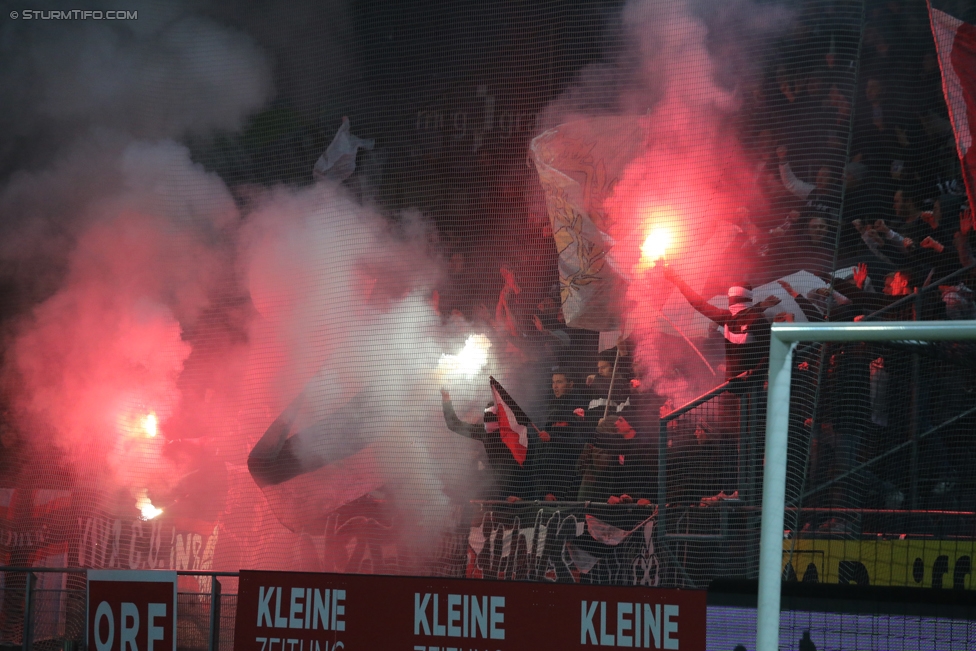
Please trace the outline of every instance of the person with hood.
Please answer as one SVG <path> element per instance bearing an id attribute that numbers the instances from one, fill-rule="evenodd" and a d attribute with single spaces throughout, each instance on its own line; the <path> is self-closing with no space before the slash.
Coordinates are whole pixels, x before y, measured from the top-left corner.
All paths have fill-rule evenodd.
<path id="1" fill-rule="evenodd" d="M 754 304 L 751 284 L 744 282 L 734 283 L 728 290 L 729 309 L 722 309 L 711 305 L 688 285 L 669 265 L 664 264 L 664 276 L 676 286 L 693 308 L 723 328 L 726 356 L 726 379 L 730 380 L 747 371 L 764 366 L 768 361 L 771 324 L 764 311 L 779 304 L 780 298 L 771 295 L 758 304 Z"/>

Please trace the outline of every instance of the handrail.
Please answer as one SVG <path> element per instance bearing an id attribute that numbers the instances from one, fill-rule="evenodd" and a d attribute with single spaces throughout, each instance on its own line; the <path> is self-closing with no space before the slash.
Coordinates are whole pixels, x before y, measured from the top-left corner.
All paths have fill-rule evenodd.
<path id="1" fill-rule="evenodd" d="M 933 290 L 933 289 L 958 276 L 970 271 L 976 270 L 976 264 L 964 267 L 917 290 L 917 293 L 908 294 L 890 304 L 879 309 L 865 316 L 862 321 L 872 320 L 884 313 L 906 304 L 917 299 L 922 295 Z"/>
<path id="2" fill-rule="evenodd" d="M 752 375 L 758 371 L 758 369 L 750 369 L 727 381 L 717 386 L 695 399 L 661 417 L 660 421 L 669 421 L 680 417 L 697 407 L 726 391 L 735 383 L 747 379 Z"/>

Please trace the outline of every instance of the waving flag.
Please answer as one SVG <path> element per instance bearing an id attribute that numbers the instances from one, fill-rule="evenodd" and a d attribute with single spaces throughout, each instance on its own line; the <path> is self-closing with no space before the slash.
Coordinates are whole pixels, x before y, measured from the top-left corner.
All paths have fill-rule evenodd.
<path id="1" fill-rule="evenodd" d="M 530 148 L 546 198 L 547 210 L 557 250 L 563 315 L 568 326 L 599 331 L 616 329 L 620 326 L 617 308 L 626 291 L 626 283 L 609 263 L 608 253 L 612 245 L 607 230 L 607 218 L 603 206 L 604 201 L 618 182 L 627 164 L 639 154 L 645 137 L 636 116 L 591 118 L 567 123 L 541 134 L 532 141 Z"/>
<path id="2" fill-rule="evenodd" d="M 944 93 L 956 139 L 957 149 L 971 206 L 976 188 L 976 153 L 973 149 L 973 131 L 976 127 L 976 26 L 964 22 L 944 12 L 933 8 L 929 2 L 930 21 L 942 74 Z"/>
<path id="3" fill-rule="evenodd" d="M 500 437 L 519 465 L 523 465 L 526 459 L 528 450 L 528 428 L 532 425 L 531 421 L 523 411 L 500 384 L 491 376 L 490 383 L 497 410 Z"/>

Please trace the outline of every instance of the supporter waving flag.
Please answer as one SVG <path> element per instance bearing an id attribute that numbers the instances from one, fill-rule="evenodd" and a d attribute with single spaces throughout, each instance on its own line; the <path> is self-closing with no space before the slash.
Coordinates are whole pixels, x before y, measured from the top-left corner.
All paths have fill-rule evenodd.
<path id="1" fill-rule="evenodd" d="M 496 379 L 489 377 L 498 417 L 499 433 L 502 440 L 520 466 L 524 464 L 528 451 L 528 436 L 529 426 L 534 427 L 529 418 Z"/>
<path id="2" fill-rule="evenodd" d="M 943 88 L 955 137 L 967 191 L 971 206 L 976 188 L 976 153 L 973 149 L 973 132 L 976 128 L 976 26 L 964 22 L 934 7 L 929 3 L 930 20 L 942 74 Z"/>

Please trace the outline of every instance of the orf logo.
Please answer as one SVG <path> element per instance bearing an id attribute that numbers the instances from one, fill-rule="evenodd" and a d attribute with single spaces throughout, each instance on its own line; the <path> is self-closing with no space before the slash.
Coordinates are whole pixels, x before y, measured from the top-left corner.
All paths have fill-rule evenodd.
<path id="1" fill-rule="evenodd" d="M 139 571 L 89 570 L 88 575 L 87 639 L 89 651 L 176 651 L 176 571 Z"/>

